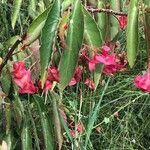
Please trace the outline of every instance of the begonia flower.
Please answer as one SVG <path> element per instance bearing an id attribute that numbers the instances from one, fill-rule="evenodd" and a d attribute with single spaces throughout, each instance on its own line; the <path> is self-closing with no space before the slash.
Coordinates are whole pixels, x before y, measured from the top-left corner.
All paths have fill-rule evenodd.
<path id="1" fill-rule="evenodd" d="M 94 90 L 95 89 L 95 85 L 93 80 L 89 79 L 86 79 L 85 81 L 85 85 L 89 87 L 89 89 Z"/>
<path id="2" fill-rule="evenodd" d="M 51 68 L 48 69 L 48 73 L 47 78 L 44 85 L 43 91 L 45 92 L 51 89 L 54 81 L 59 82 L 59 72 L 56 67 L 54 67 L 53 65 L 49 67 Z M 39 86 L 41 90 L 41 82 L 39 82 Z"/>
<path id="3" fill-rule="evenodd" d="M 60 82 L 59 81 L 59 71 L 55 68 L 57 67 L 51 66 L 48 70 L 48 75 L 47 80 L 52 81 Z"/>
<path id="4" fill-rule="evenodd" d="M 150 93 L 150 71 L 146 72 L 142 75 L 139 75 L 134 78 L 134 85 L 138 88 L 145 92 L 146 92 Z"/>
<path id="5" fill-rule="evenodd" d="M 19 93 L 20 93 L 24 94 L 22 93 L 35 94 L 33 93 L 37 92 L 37 88 L 34 85 L 31 79 L 31 74 L 30 70 L 26 70 L 25 65 L 25 63 L 20 61 L 19 62 L 15 62 L 13 65 L 13 72 L 12 70 L 13 78 L 14 82 L 19 86 Z"/>
<path id="6" fill-rule="evenodd" d="M 77 67 L 73 77 L 70 82 L 69 85 L 70 86 L 72 86 L 78 83 L 81 79 L 82 71 L 81 67 Z"/>

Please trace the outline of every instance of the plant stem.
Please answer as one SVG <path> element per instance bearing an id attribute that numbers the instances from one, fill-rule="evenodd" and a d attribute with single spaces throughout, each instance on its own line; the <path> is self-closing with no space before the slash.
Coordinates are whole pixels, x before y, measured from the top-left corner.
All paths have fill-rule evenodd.
<path id="1" fill-rule="evenodd" d="M 89 7 L 91 8 L 87 7 L 87 10 L 93 13 L 101 13 L 102 12 L 116 15 L 123 16 L 127 16 L 127 13 L 125 12 L 121 12 L 115 11 L 111 9 L 102 9 L 104 8 L 99 9 L 93 8 Z"/>
<path id="2" fill-rule="evenodd" d="M 8 52 L 3 60 L 2 64 L 0 66 L 0 75 L 2 71 L 2 70 L 7 63 L 7 62 L 11 57 L 14 51 L 21 42 L 25 39 L 26 35 L 25 33 L 21 38 L 17 40 L 9 50 Z"/>

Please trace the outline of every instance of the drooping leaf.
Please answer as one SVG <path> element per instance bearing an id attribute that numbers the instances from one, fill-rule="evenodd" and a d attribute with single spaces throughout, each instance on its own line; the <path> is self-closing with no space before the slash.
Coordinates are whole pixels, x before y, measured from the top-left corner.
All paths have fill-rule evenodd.
<path id="1" fill-rule="evenodd" d="M 100 29 L 99 31 L 98 26 L 93 18 L 89 12 L 83 7 L 84 19 L 84 36 L 89 45 L 94 48 L 99 48 L 102 44 L 102 39 Z"/>
<path id="2" fill-rule="evenodd" d="M 40 121 L 41 121 L 42 128 L 44 139 L 45 146 L 45 150 L 52 150 L 54 149 L 53 138 L 54 138 L 52 132 L 51 126 L 50 125 L 49 116 L 47 114 L 46 107 L 45 107 L 43 98 L 36 95 L 34 95 L 34 102 L 37 108 L 37 112 L 40 117 Z"/>
<path id="3" fill-rule="evenodd" d="M 98 26 L 101 32 L 102 38 L 105 42 L 107 40 L 108 30 L 109 25 L 108 24 L 108 14 L 104 13 L 99 13 L 97 14 L 98 20 L 97 24 L 98 22 Z M 104 0 L 98 0 L 98 8 L 101 9 L 103 8 L 103 10 L 106 6 L 106 1 Z"/>
<path id="4" fill-rule="evenodd" d="M 52 92 L 51 92 L 53 107 L 53 116 L 55 128 L 54 129 L 56 137 L 57 137 L 58 149 L 61 150 L 63 141 L 63 138 L 61 130 L 61 126 L 59 114 L 59 110 L 58 103 L 59 97 L 56 93 Z"/>
<path id="5" fill-rule="evenodd" d="M 82 11 L 81 4 L 79 0 L 77 0 L 74 5 L 74 7 L 70 21 L 69 28 L 67 34 L 67 40 L 66 42 L 67 46 L 63 53 L 61 58 L 59 67 L 60 73 L 60 83 L 59 88 L 62 90 L 66 89 L 65 88 L 69 83 L 75 71 L 78 60 L 79 52 L 80 48 L 81 48 L 83 36 L 84 26 L 84 20 Z"/>
<path id="6" fill-rule="evenodd" d="M 24 120 L 24 122 L 21 135 L 22 145 L 22 150 L 32 150 L 32 139 L 30 129 L 31 129 L 30 124 L 30 122 L 27 115 L 25 115 Z"/>
<path id="7" fill-rule="evenodd" d="M 5 140 L 7 144 L 7 150 L 13 150 L 15 148 L 14 143 L 14 139 L 13 135 L 11 131 L 9 131 L 6 136 L 5 139 Z"/>
<path id="8" fill-rule="evenodd" d="M 41 73 L 42 87 L 44 84 L 45 80 L 46 70 L 50 62 L 51 55 L 53 51 L 53 47 L 54 41 L 56 37 L 56 34 L 60 17 L 61 9 L 61 0 L 55 0 L 48 14 L 47 19 L 44 26 L 42 30 L 41 42 L 40 53 L 40 59 Z"/>
<path id="9" fill-rule="evenodd" d="M 117 19 L 115 15 L 113 16 L 114 15 L 110 15 L 110 40 L 114 40 L 112 39 L 118 34 L 119 30 L 119 24 Z M 120 0 L 110 0 L 110 5 L 112 10 L 117 11 L 119 12 L 120 10 Z"/>
<path id="10" fill-rule="evenodd" d="M 23 0 L 14 0 L 13 3 L 13 7 L 11 19 L 12 28 L 14 29 L 16 23 L 19 13 L 21 7 L 22 1 Z"/>
<path id="11" fill-rule="evenodd" d="M 132 68 L 135 62 L 137 54 L 138 44 L 138 13 L 139 15 L 138 4 L 139 0 L 134 0 L 130 1 L 128 13 L 127 26 L 127 57 L 130 67 Z"/>
<path id="12" fill-rule="evenodd" d="M 93 18 L 90 14 L 91 13 L 87 12 L 85 8 L 83 8 L 84 16 L 84 35 L 86 40 L 88 44 L 93 49 L 95 49 L 95 51 L 99 50 L 101 48 L 103 41 L 100 30 L 99 31 L 98 26 Z M 94 77 L 95 87 L 97 88 L 99 81 L 101 77 L 102 69 L 102 65 L 97 65 L 95 70 L 94 73 Z M 92 51 L 90 52 L 91 58 L 94 54 L 94 52 Z"/>
<path id="13" fill-rule="evenodd" d="M 36 40 L 39 36 L 45 23 L 47 16 L 47 15 L 51 8 L 51 7 L 50 5 L 47 9 L 34 20 L 29 27 L 28 31 L 27 32 L 27 36 L 25 40 L 23 41 L 23 45 L 29 45 Z"/>
<path id="14" fill-rule="evenodd" d="M 8 65 L 3 69 L 1 76 L 1 79 L 0 77 L 2 86 L 4 92 L 8 95 L 10 91 L 11 83 L 11 76 L 10 71 Z"/>
<path id="15" fill-rule="evenodd" d="M 21 127 L 24 115 L 24 109 L 23 104 L 18 95 L 14 95 L 14 99 L 15 98 L 13 102 L 14 113 L 16 118 L 16 120 L 18 124 L 19 127 Z"/>
<path id="16" fill-rule="evenodd" d="M 145 33 L 147 44 L 147 51 L 148 59 L 150 59 L 150 17 L 149 13 L 145 12 L 145 24 L 144 29 L 145 27 Z M 149 8 L 150 6 L 150 1 L 148 0 L 143 1 L 145 2 L 146 8 Z"/>

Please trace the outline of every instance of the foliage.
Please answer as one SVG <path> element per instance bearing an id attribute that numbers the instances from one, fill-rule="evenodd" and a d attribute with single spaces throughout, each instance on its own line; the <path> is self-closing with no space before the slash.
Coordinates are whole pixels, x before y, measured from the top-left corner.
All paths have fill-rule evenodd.
<path id="1" fill-rule="evenodd" d="M 149 112 L 150 74 L 149 70 L 150 64 L 149 52 L 150 46 L 149 41 L 150 37 L 149 26 L 150 26 L 149 9 L 150 5 L 149 0 L 89 0 L 85 1 L 77 0 L 34 0 L 28 1 L 16 0 L 12 1 L 2 0 L 0 3 L 0 25 L 1 29 L 0 40 L 0 129 L 0 149 L 21 149 L 25 150 L 30 149 L 44 149 L 48 150 L 59 149 L 115 149 L 141 149 L 146 150 L 150 148 L 150 116 Z M 141 70 L 146 70 L 143 74 L 136 76 Z"/>

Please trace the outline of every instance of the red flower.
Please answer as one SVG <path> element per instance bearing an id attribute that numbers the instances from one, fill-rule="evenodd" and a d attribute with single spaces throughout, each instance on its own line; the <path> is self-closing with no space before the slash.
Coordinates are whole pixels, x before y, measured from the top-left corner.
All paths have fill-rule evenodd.
<path id="1" fill-rule="evenodd" d="M 52 83 L 54 81 L 59 82 L 59 71 L 53 66 L 51 66 L 48 71 L 48 75 L 47 80 L 51 81 Z"/>
<path id="2" fill-rule="evenodd" d="M 100 57 L 105 57 L 100 59 L 104 59 L 109 51 L 111 50 L 110 47 L 106 46 L 108 45 L 103 45 L 105 46 L 102 46 L 102 55 L 100 55 L 96 53 L 92 59 L 90 59 L 88 58 L 89 63 L 88 66 L 90 71 L 96 70 L 95 69 L 96 64 L 100 63 L 101 62 L 97 59 Z"/>
<path id="3" fill-rule="evenodd" d="M 74 76 L 71 80 L 69 84 L 69 86 L 72 86 L 78 83 L 81 79 L 82 70 L 81 67 L 77 67 L 75 72 L 74 75 Z"/>
<path id="4" fill-rule="evenodd" d="M 19 93 L 24 93 L 35 94 L 33 93 L 37 92 L 37 88 L 34 85 L 31 79 L 31 74 L 30 70 L 26 70 L 24 62 L 20 62 L 22 61 L 18 62 L 17 62 L 13 64 L 13 79 L 15 83 L 19 86 Z"/>
<path id="5" fill-rule="evenodd" d="M 127 17 L 125 16 L 120 16 L 119 19 L 119 24 L 121 29 L 125 29 L 127 24 Z"/>
<path id="6" fill-rule="evenodd" d="M 89 60 L 89 65 L 88 63 L 89 67 L 88 65 L 90 71 L 91 71 L 95 70 L 95 67 L 97 63 L 98 65 L 99 61 L 97 61 L 96 56 L 97 58 L 98 54 L 95 54 L 93 58 Z"/>
<path id="7" fill-rule="evenodd" d="M 92 90 L 96 89 L 95 88 L 95 85 L 93 80 L 89 79 L 86 79 L 85 84 L 87 86 Z"/>
<path id="8" fill-rule="evenodd" d="M 46 81 L 43 89 L 44 91 L 45 92 L 51 89 L 52 87 L 53 81 L 59 82 L 59 71 L 57 70 L 58 69 L 53 66 L 52 66 L 48 69 L 48 73 L 47 80 Z M 39 82 L 39 86 L 41 90 L 41 82 Z"/>
<path id="9" fill-rule="evenodd" d="M 150 93 L 150 71 L 147 72 L 143 75 L 136 76 L 134 80 L 134 82 L 135 86 L 145 92 L 146 92 Z"/>

